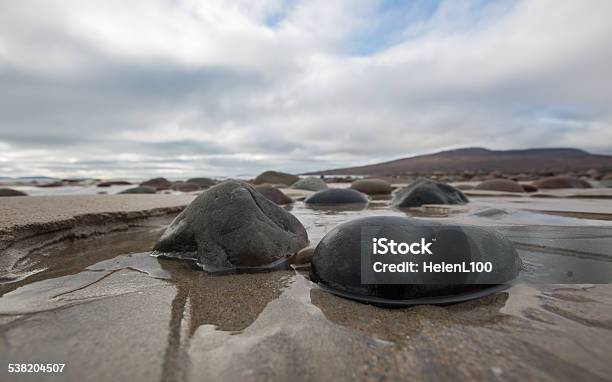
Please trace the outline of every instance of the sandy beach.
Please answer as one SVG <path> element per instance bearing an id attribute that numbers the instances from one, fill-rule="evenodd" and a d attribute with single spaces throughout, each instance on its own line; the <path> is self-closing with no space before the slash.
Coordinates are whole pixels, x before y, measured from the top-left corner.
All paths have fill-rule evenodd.
<path id="1" fill-rule="evenodd" d="M 510 380 L 608 380 L 611 372 L 608 354 L 612 351 L 612 287 L 608 284 L 550 284 L 535 281 L 542 275 L 542 262 L 569 259 L 572 269 L 591 266 L 588 261 L 596 262 L 598 268 L 612 269 L 607 249 L 612 243 L 611 225 L 606 221 L 563 216 L 594 212 L 591 199 L 482 196 L 458 208 L 422 209 L 416 215 L 437 219 L 495 226 L 512 237 L 528 269 L 518 282 L 505 291 L 481 299 L 447 306 L 423 306 L 389 309 L 362 304 L 327 293 L 309 281 L 307 272 L 298 269 L 265 273 L 210 276 L 186 262 L 150 257 L 148 251 L 175 215 L 193 199 L 194 195 L 99 195 L 8 198 L 2 199 L 2 241 L 6 255 L 2 257 L 3 278 L 0 316 L 2 339 L 0 358 L 17 362 L 34 358 L 66 362 L 63 380 L 95 379 L 102 381 L 288 380 L 298 375 L 300 380 L 426 380 L 487 379 Z M 299 200 L 287 209 L 306 226 L 312 246 L 336 224 L 359 216 L 412 214 L 390 209 L 384 198 L 359 211 L 312 210 Z M 598 200 L 597 214 L 612 215 L 610 200 Z M 572 244 L 582 247 L 582 253 L 567 253 Z"/>

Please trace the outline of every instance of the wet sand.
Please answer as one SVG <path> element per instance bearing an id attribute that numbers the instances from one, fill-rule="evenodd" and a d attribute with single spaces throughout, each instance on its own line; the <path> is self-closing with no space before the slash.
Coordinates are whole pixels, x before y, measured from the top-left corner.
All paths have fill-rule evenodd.
<path id="1" fill-rule="evenodd" d="M 551 209 L 549 199 L 524 204 L 512 200 L 484 198 L 461 208 L 428 207 L 412 211 L 391 210 L 383 199 L 362 210 L 311 210 L 299 202 L 287 208 L 303 222 L 313 245 L 336 224 L 363 215 L 411 215 L 497 227 L 515 243 L 527 267 L 519 281 L 508 290 L 481 299 L 447 306 L 419 306 L 400 309 L 385 309 L 350 301 L 324 292 L 311 283 L 303 272 L 292 270 L 246 275 L 209 276 L 188 263 L 149 257 L 147 252 L 173 215 L 161 215 L 103 234 L 46 243 L 17 264 L 23 277 L 0 283 L 0 358 L 6 362 L 39 361 L 67 363 L 64 373 L 48 380 L 150 381 L 241 380 L 476 380 L 609 380 L 612 373 L 612 285 L 608 284 L 558 284 L 538 282 L 547 278 L 556 279 L 548 273 L 600 269 L 605 282 L 612 274 L 612 225 L 609 221 L 541 214 L 533 211 Z M 583 210 L 573 199 L 561 199 L 567 209 Z M 612 215 L 612 210 L 603 205 L 598 212 Z M 113 203 L 99 208 L 117 210 L 118 206 Z M 16 380 L 40 380 L 40 376 L 29 376 Z M 125 207 L 143 211 L 142 204 Z"/>

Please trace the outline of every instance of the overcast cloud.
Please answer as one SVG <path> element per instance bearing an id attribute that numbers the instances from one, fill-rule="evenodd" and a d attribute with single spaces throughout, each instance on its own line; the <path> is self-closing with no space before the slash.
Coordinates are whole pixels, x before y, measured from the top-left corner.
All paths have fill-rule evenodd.
<path id="1" fill-rule="evenodd" d="M 361 164 L 457 147 L 480 146 L 496 149 L 561 146 L 582 148 L 596 153 L 612 153 L 612 3 L 608 1 L 452 1 L 436 3 L 429 1 L 252 1 L 132 0 L 128 1 L 8 0 L 0 4 L 0 176 L 45 175 L 51 176 L 140 177 L 160 175 L 177 178 L 193 175 L 228 176 L 251 175 L 270 168 L 294 172 Z"/>

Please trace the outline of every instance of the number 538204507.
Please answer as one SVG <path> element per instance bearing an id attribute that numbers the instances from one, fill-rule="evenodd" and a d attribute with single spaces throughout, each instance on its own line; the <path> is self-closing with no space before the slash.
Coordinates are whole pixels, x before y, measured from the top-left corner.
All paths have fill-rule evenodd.
<path id="1" fill-rule="evenodd" d="M 8 373 L 62 373 L 64 369 L 65 365 L 64 363 L 8 363 Z"/>

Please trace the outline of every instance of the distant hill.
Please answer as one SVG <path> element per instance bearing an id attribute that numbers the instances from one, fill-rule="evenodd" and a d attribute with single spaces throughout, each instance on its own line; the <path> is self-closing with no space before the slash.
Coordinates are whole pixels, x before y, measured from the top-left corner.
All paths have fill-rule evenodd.
<path id="1" fill-rule="evenodd" d="M 344 175 L 398 175 L 440 172 L 449 173 L 457 173 L 465 171 L 486 172 L 497 170 L 508 173 L 517 173 L 535 171 L 548 171 L 559 172 L 591 169 L 612 168 L 612 156 L 591 154 L 583 150 L 568 148 L 536 148 L 532 149 L 499 151 L 482 148 L 464 148 L 394 160 L 386 162 L 362 166 L 316 171 L 307 174 Z"/>

